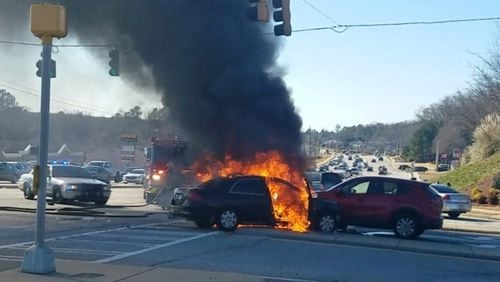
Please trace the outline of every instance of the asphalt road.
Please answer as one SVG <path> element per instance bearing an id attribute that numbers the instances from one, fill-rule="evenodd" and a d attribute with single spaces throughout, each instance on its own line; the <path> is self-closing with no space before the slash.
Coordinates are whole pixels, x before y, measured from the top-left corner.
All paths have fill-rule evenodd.
<path id="1" fill-rule="evenodd" d="M 197 228 L 190 222 L 170 218 L 157 206 L 143 204 L 142 189 L 128 185 L 128 188 L 114 188 L 108 207 L 95 209 L 90 205 L 59 205 L 47 206 L 55 211 L 71 208 L 83 211 L 72 216 L 55 214 L 47 215 L 46 237 L 49 245 L 55 252 L 56 258 L 116 264 L 167 267 L 235 272 L 269 277 L 286 279 L 290 281 L 301 281 L 292 279 L 332 281 L 496 281 L 500 274 L 500 262 L 404 251 L 342 244 L 329 241 L 333 235 L 314 232 L 302 234 L 268 228 L 242 227 L 234 233 L 223 233 L 214 229 L 204 230 Z M 19 267 L 25 250 L 33 244 L 36 216 L 32 213 L 13 212 L 0 210 L 0 271 Z M 438 244 L 437 246 L 457 246 L 500 253 L 500 235 L 441 231 L 426 231 L 416 243 L 421 244 Z M 398 243 L 393 234 L 384 230 L 357 228 L 335 235 L 354 241 L 365 238 L 373 238 Z M 36 202 L 23 199 L 21 190 L 0 188 L 0 207 L 12 207 L 35 208 Z"/>

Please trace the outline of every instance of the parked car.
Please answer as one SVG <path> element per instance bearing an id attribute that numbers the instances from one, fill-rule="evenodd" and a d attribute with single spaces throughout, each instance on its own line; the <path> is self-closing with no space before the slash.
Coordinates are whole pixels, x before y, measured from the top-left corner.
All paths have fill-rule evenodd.
<path id="1" fill-rule="evenodd" d="M 401 165 L 397 168 L 400 170 L 405 171 L 410 168 L 411 168 L 411 166 L 404 164 L 402 165 Z"/>
<path id="2" fill-rule="evenodd" d="M 372 163 L 376 163 L 377 161 L 377 159 L 373 158 L 371 160 Z"/>
<path id="3" fill-rule="evenodd" d="M 47 181 L 47 196 L 52 198 L 53 202 L 58 203 L 75 200 L 87 202 L 93 202 L 98 205 L 105 205 L 107 202 L 111 194 L 111 190 L 109 185 L 94 178 L 87 170 L 80 166 L 64 165 L 49 165 L 49 173 Z M 19 188 L 23 191 L 25 199 L 33 199 L 35 195 L 32 185 L 33 183 L 33 172 L 23 175 Z"/>
<path id="4" fill-rule="evenodd" d="M 199 228 L 211 228 L 214 224 L 223 231 L 234 231 L 239 224 L 275 225 L 280 222 L 279 215 L 274 215 L 270 193 L 264 177 L 258 176 L 238 176 L 234 177 L 214 178 L 195 187 L 182 187 L 174 189 L 174 195 L 169 210 L 171 214 L 193 220 Z M 340 212 L 337 203 L 324 199 L 313 198 L 309 193 L 309 213 L 308 217 L 313 226 L 324 232 L 332 232 L 336 227 Z M 273 183 L 278 185 L 288 193 L 299 193 L 301 189 L 285 181 L 277 178 L 272 178 Z"/>
<path id="5" fill-rule="evenodd" d="M 349 225 L 378 228 L 392 229 L 397 237 L 407 239 L 415 238 L 422 234 L 426 229 L 438 229 L 442 227 L 443 221 L 441 211 L 443 204 L 440 196 L 428 183 L 396 178 L 376 176 L 362 176 L 345 181 L 324 192 L 317 192 L 318 198 L 336 202 L 339 204 L 341 212 L 339 227 L 344 228 Z"/>
<path id="6" fill-rule="evenodd" d="M 384 166 L 379 166 L 378 169 L 378 174 L 381 175 L 387 175 L 388 173 L 388 169 Z"/>
<path id="7" fill-rule="evenodd" d="M 447 164 L 442 163 L 437 166 L 437 171 L 448 171 L 450 168 L 451 167 Z"/>
<path id="8" fill-rule="evenodd" d="M 429 186 L 433 189 L 440 195 L 443 201 L 443 205 L 442 210 L 443 213 L 447 213 L 451 218 L 456 218 L 460 216 L 460 214 L 465 213 L 471 211 L 472 206 L 472 202 L 470 196 L 465 194 L 460 193 L 448 185 L 442 184 L 434 183 Z"/>
<path id="9" fill-rule="evenodd" d="M 145 175 L 145 169 L 132 169 L 130 172 L 126 173 L 123 177 L 123 183 L 126 183 L 124 184 L 131 182 L 131 183 L 142 184 L 144 183 Z"/>
<path id="10" fill-rule="evenodd" d="M 379 158 L 378 156 L 378 161 L 383 161 L 384 159 L 381 155 Z"/>
<path id="11" fill-rule="evenodd" d="M 21 174 L 21 173 L 16 167 L 11 164 L 4 162 L 0 162 L 0 181 L 8 181 L 12 183 L 16 183 L 19 178 Z"/>
<path id="12" fill-rule="evenodd" d="M 372 166 L 368 166 L 367 171 L 369 172 L 373 172 L 373 167 Z"/>
<path id="13" fill-rule="evenodd" d="M 94 166 L 88 165 L 83 167 L 88 170 L 96 179 L 106 183 L 109 184 L 114 176 L 113 177 L 112 173 L 105 168 L 100 166 Z"/>
<path id="14" fill-rule="evenodd" d="M 415 166 L 414 171 L 417 172 L 424 172 L 428 171 L 428 168 L 421 166 Z"/>

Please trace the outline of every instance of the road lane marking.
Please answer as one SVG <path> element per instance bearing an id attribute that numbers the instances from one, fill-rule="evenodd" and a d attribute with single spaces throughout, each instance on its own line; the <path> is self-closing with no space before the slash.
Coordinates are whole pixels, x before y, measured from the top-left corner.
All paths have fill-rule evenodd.
<path id="1" fill-rule="evenodd" d="M 23 261 L 23 257 L 19 256 L 2 255 L 0 255 L 0 260 L 11 261 Z"/>
<path id="2" fill-rule="evenodd" d="M 99 241 L 82 239 L 61 239 L 63 240 L 59 242 L 73 242 L 92 243 L 98 243 L 96 244 L 102 243 L 109 244 L 122 245 L 126 245 L 130 246 L 133 245 L 137 245 L 143 247 L 151 247 L 156 245 L 154 244 L 137 243 L 131 242 L 120 242 L 116 241 L 100 240 Z"/>
<path id="3" fill-rule="evenodd" d="M 174 241 L 144 249 L 130 252 L 115 256 L 94 261 L 96 263 L 107 263 L 133 256 L 152 251 L 158 249 L 175 245 L 191 241 L 221 233 L 218 231 L 213 231 L 215 232 L 206 233 L 187 238 Z"/>
<path id="4" fill-rule="evenodd" d="M 186 237 L 181 235 L 179 236 L 169 236 L 171 237 L 165 236 L 139 236 L 135 235 L 117 234 L 99 234 L 97 235 L 92 235 L 93 237 L 102 238 L 117 238 L 135 240 L 143 240 L 164 241 L 169 241 L 172 239 L 181 238 Z M 192 233 L 188 235 L 193 235 L 193 233 Z"/>
<path id="5" fill-rule="evenodd" d="M 308 280 L 293 278 L 278 277 L 266 276 L 260 276 L 257 278 L 265 280 L 278 281 L 296 282 L 315 282 L 318 280 Z"/>
<path id="6" fill-rule="evenodd" d="M 153 226 L 157 225 L 166 224 L 165 222 L 161 222 L 159 223 L 154 223 L 146 224 L 131 226 L 125 226 L 117 228 L 112 229 L 108 229 L 96 231 L 80 233 L 70 234 L 72 235 L 59 236 L 45 239 L 45 242 L 48 242 L 60 239 L 65 239 L 72 238 L 80 236 L 83 236 L 99 234 L 114 231 L 133 229 L 149 226 Z M 0 249 L 6 249 L 19 246 L 30 245 L 34 244 L 34 241 L 26 241 L 28 242 L 15 243 L 6 245 L 2 245 L 1 244 Z M 170 225 L 181 222 L 184 222 L 184 220 L 178 220 L 176 221 L 168 222 L 167 225 Z"/>

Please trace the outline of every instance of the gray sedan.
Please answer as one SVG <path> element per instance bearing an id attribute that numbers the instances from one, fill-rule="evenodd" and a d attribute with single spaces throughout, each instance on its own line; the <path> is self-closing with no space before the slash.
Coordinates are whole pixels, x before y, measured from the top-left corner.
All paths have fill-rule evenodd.
<path id="1" fill-rule="evenodd" d="M 443 201 L 443 205 L 442 212 L 448 214 L 452 218 L 457 218 L 461 213 L 465 213 L 471 211 L 472 204 L 469 196 L 465 194 L 460 193 L 449 186 L 444 184 L 434 183 L 429 186 L 434 189 L 441 197 Z"/>

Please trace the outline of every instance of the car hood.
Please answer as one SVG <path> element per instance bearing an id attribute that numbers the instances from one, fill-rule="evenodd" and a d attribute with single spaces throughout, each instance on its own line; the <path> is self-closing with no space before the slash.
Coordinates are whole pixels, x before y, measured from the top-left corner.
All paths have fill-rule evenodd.
<path id="1" fill-rule="evenodd" d="M 107 185 L 107 184 L 103 182 L 93 178 L 86 178 L 66 177 L 53 177 L 52 180 L 53 182 L 57 182 L 59 184 L 96 184 Z"/>
<path id="2" fill-rule="evenodd" d="M 144 174 L 130 173 L 128 173 L 123 176 L 133 176 L 138 177 L 139 176 L 143 176 Z"/>

